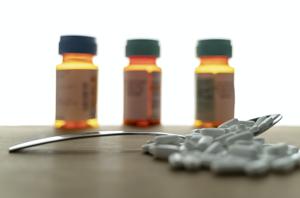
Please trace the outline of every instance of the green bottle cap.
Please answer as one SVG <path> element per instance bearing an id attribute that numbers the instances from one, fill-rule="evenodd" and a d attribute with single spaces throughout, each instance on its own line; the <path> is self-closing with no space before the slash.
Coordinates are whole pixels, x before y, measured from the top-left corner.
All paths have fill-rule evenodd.
<path id="1" fill-rule="evenodd" d="M 231 41 L 226 39 L 206 39 L 204 40 L 199 40 L 196 49 L 197 57 L 206 56 L 224 56 L 231 57 L 232 55 L 232 50 Z"/>
<path id="2" fill-rule="evenodd" d="M 127 40 L 126 51 L 126 55 L 127 57 L 134 56 L 152 56 L 159 57 L 160 55 L 160 49 L 159 42 L 158 40 L 146 39 L 133 39 L 131 40 Z"/>

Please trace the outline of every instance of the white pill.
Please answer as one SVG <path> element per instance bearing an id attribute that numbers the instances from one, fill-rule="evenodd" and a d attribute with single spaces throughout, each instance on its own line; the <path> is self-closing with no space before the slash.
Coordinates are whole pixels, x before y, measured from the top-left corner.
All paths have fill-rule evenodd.
<path id="1" fill-rule="evenodd" d="M 175 135 L 160 135 L 162 136 L 158 136 L 154 138 L 154 142 L 157 144 L 169 144 L 178 145 L 184 141 L 184 140 L 181 136 Z"/>
<path id="2" fill-rule="evenodd" d="M 225 122 L 218 126 L 220 127 L 217 128 L 227 128 L 231 126 L 236 125 L 239 123 L 238 119 L 234 118 L 232 119 L 231 119 Z"/>
<path id="3" fill-rule="evenodd" d="M 288 145 L 284 143 L 279 143 L 275 144 L 265 147 L 264 150 L 267 154 L 274 155 L 280 157 L 287 155 Z"/>
<path id="4" fill-rule="evenodd" d="M 211 144 L 205 151 L 205 153 L 216 154 L 221 152 L 225 150 L 224 149 L 223 145 L 219 142 L 215 142 Z"/>
<path id="5" fill-rule="evenodd" d="M 249 130 L 248 131 L 254 134 L 258 132 L 259 131 L 259 127 L 255 125 L 253 127 L 249 128 Z"/>
<path id="6" fill-rule="evenodd" d="M 253 140 L 238 140 L 233 143 L 235 144 L 239 144 L 251 146 L 251 145 L 255 146 L 259 153 L 261 153 L 263 150 L 263 144 L 261 142 Z"/>
<path id="7" fill-rule="evenodd" d="M 200 134 L 194 134 L 188 139 L 195 142 L 198 142 L 202 137 L 202 135 Z"/>
<path id="8" fill-rule="evenodd" d="M 210 136 L 204 136 L 198 141 L 197 148 L 198 150 L 203 151 L 213 142 L 213 138 Z"/>
<path id="9" fill-rule="evenodd" d="M 254 140 L 256 143 L 263 144 L 265 143 L 265 139 L 263 138 L 258 137 L 254 138 Z"/>
<path id="10" fill-rule="evenodd" d="M 247 126 L 243 124 L 239 124 L 238 126 L 239 132 L 242 132 L 248 129 L 250 127 L 247 127 Z"/>
<path id="11" fill-rule="evenodd" d="M 179 146 L 173 145 L 168 145 L 158 144 L 160 145 L 155 145 L 153 148 L 153 149 L 152 153 L 155 158 L 160 159 L 168 159 L 169 155 L 171 155 L 171 154 L 179 151 Z M 152 149 L 151 147 L 150 150 Z"/>
<path id="12" fill-rule="evenodd" d="M 183 158 L 183 165 L 185 169 L 193 171 L 194 170 L 200 169 L 199 168 L 201 164 L 201 162 L 200 158 L 199 158 L 192 154 L 187 154 L 189 155 L 185 155 Z"/>
<path id="13" fill-rule="evenodd" d="M 227 133 L 218 137 L 213 141 L 218 142 L 222 143 L 220 144 L 225 144 L 226 139 L 236 134 L 234 132 L 230 132 L 228 133 Z"/>
<path id="14" fill-rule="evenodd" d="M 239 121 L 240 126 L 241 125 L 245 125 L 246 127 L 250 127 L 254 126 L 255 122 L 253 121 Z"/>
<path id="15" fill-rule="evenodd" d="M 252 140 L 253 138 L 253 134 L 247 131 L 245 132 L 239 133 L 229 137 L 226 140 L 226 144 L 229 145 L 233 144 L 235 141 L 240 140 Z"/>
<path id="16" fill-rule="evenodd" d="M 238 125 L 235 125 L 231 126 L 227 128 L 226 129 L 227 132 L 234 132 L 235 133 L 239 131 L 239 126 Z"/>
<path id="17" fill-rule="evenodd" d="M 258 158 L 258 151 L 259 151 L 257 146 L 253 144 L 254 145 L 245 145 L 239 144 L 235 144 L 230 146 L 229 145 L 228 152 L 231 156 L 232 155 L 242 158 L 248 159 L 250 160 L 254 160 Z"/>
<path id="18" fill-rule="evenodd" d="M 296 164 L 294 160 L 290 157 L 289 156 L 287 157 L 279 158 L 274 160 L 271 164 L 271 166 L 272 170 L 280 172 L 288 172 L 294 169 L 294 168 Z"/>
<path id="19" fill-rule="evenodd" d="M 200 133 L 205 136 L 210 136 L 214 138 L 215 138 L 224 134 L 225 134 L 225 129 L 219 128 L 204 128 L 200 130 Z"/>
<path id="20" fill-rule="evenodd" d="M 196 142 L 192 140 L 187 140 L 184 142 L 184 146 L 186 150 L 193 150 L 197 149 L 197 144 L 198 146 L 197 142 Z"/>
<path id="21" fill-rule="evenodd" d="M 291 155 L 297 153 L 298 153 L 299 149 L 297 146 L 292 145 L 288 145 L 287 155 Z"/>
<path id="22" fill-rule="evenodd" d="M 194 129 L 193 128 L 192 133 L 200 133 L 201 129 Z"/>
<path id="23" fill-rule="evenodd" d="M 149 148 L 146 148 L 145 146 L 145 151 L 147 149 L 148 150 L 147 153 L 153 155 L 154 155 L 154 150 L 156 146 L 156 144 L 154 143 L 150 143 L 150 145 L 149 143 L 147 147 Z"/>
<path id="24" fill-rule="evenodd" d="M 221 156 L 219 156 L 219 155 L 207 153 L 203 153 L 201 157 L 201 166 L 207 168 L 209 168 L 212 162 Z"/>
<path id="25" fill-rule="evenodd" d="M 248 145 L 252 145 L 256 143 L 252 140 L 238 140 L 233 143 L 235 144 Z"/>
<path id="26" fill-rule="evenodd" d="M 296 166 L 300 166 L 300 153 L 296 153 L 292 155 L 291 156 L 291 157 L 294 161 Z"/>
<path id="27" fill-rule="evenodd" d="M 267 173 L 270 169 L 270 167 L 267 161 L 261 160 L 254 160 L 256 161 L 251 161 L 247 164 L 245 168 L 245 172 L 249 175 L 257 176 L 259 175 L 263 175 Z"/>
<path id="28" fill-rule="evenodd" d="M 268 116 L 263 116 L 259 118 L 258 118 L 256 122 L 255 121 L 255 125 L 257 125 L 257 126 L 263 122 L 267 117 L 268 119 Z"/>
<path id="29" fill-rule="evenodd" d="M 270 117 L 267 118 L 262 121 L 262 122 L 257 125 L 260 130 L 265 130 L 270 127 L 273 122 L 273 119 Z"/>
<path id="30" fill-rule="evenodd" d="M 202 136 L 200 140 L 198 142 L 199 144 L 204 143 L 208 145 L 212 143 L 213 142 L 213 138 L 210 136 Z"/>
<path id="31" fill-rule="evenodd" d="M 154 144 L 152 143 L 148 143 L 143 145 L 142 146 L 142 151 L 145 153 L 149 153 L 149 151 L 150 147 Z"/>
<path id="32" fill-rule="evenodd" d="M 185 140 L 191 139 L 190 138 L 194 135 L 192 134 L 194 133 L 185 135 Z"/>
<path id="33" fill-rule="evenodd" d="M 247 162 L 246 160 L 234 157 L 227 157 L 222 159 L 222 158 L 215 160 L 212 161 L 210 167 L 212 171 L 218 174 L 231 173 L 238 173 L 243 172 L 247 164 Z"/>
<path id="34" fill-rule="evenodd" d="M 173 153 L 168 157 L 168 161 L 172 168 L 178 169 L 183 167 L 183 154 L 181 153 Z"/>

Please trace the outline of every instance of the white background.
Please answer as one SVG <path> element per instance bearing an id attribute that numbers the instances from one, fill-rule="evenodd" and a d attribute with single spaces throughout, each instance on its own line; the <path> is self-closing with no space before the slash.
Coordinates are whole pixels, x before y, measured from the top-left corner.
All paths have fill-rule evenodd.
<path id="1" fill-rule="evenodd" d="M 123 108 L 123 76 L 122 69 L 127 63 L 124 53 L 125 41 L 130 38 L 152 38 L 160 40 L 161 48 L 161 57 L 158 63 L 163 70 L 162 120 L 163 124 L 192 124 L 194 117 L 194 70 L 198 63 L 195 53 L 195 47 L 198 39 L 211 38 L 228 38 L 232 40 L 233 46 L 233 57 L 229 63 L 236 68 L 235 86 L 236 90 L 236 117 L 244 119 L 271 113 L 281 113 L 285 116 L 280 124 L 291 125 L 298 125 L 300 121 L 299 113 L 300 105 L 299 84 L 300 33 L 299 29 L 300 9 L 297 1 L 273 1 L 253 0 L 249 1 L 199 0 L 169 1 L 157 0 L 145 1 L 141 0 L 75 1 L 10 0 L 8 1 L 0 0 L 0 89 L 1 93 L 0 102 L 0 125 L 53 124 L 55 112 L 55 65 L 61 62 L 61 58 L 58 54 L 58 44 L 60 35 L 69 34 L 83 34 L 97 37 L 99 53 L 94 62 L 100 66 L 98 112 L 100 124 L 121 124 Z"/>

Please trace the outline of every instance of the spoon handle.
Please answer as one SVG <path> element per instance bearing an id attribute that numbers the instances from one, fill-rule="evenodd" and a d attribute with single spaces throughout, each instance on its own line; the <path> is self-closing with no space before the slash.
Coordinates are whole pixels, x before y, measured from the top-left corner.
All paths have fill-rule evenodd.
<path id="1" fill-rule="evenodd" d="M 171 133 L 159 132 L 135 132 L 113 131 L 98 131 L 96 132 L 89 132 L 73 134 L 69 134 L 61 135 L 50 137 L 34 140 L 27 142 L 15 145 L 9 148 L 9 152 L 11 153 L 16 152 L 23 149 L 40 145 L 56 142 L 65 141 L 75 139 L 79 139 L 96 137 L 115 136 L 136 135 L 149 135 L 153 136 L 164 135 L 177 135 L 182 137 L 185 138 L 185 136 Z M 269 117 L 272 119 L 272 123 L 268 126 L 263 129 L 259 130 L 253 135 L 257 136 L 266 131 L 277 123 L 282 119 L 282 115 L 280 114 L 274 114 L 270 115 L 267 115 L 262 117 Z M 255 122 L 261 117 L 257 117 L 257 118 L 250 119 Z"/>
<path id="2" fill-rule="evenodd" d="M 40 145 L 56 142 L 65 141 L 75 139 L 79 139 L 96 137 L 115 136 L 139 135 L 148 135 L 152 136 L 165 135 L 175 135 L 171 133 L 159 132 L 134 132 L 114 131 L 98 131 L 96 132 L 88 132 L 84 133 L 72 134 L 59 135 L 40 139 L 34 140 L 19 144 L 13 146 L 9 148 L 9 152 L 11 153 L 16 152 L 23 149 Z"/>

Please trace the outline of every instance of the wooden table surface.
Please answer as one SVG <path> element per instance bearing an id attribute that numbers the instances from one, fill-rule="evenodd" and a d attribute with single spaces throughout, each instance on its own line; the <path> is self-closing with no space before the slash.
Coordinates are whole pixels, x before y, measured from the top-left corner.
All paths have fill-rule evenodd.
<path id="1" fill-rule="evenodd" d="M 163 161 L 158 161 L 141 153 L 141 145 L 151 137 L 134 136 L 93 138 L 54 143 L 31 148 L 19 153 L 9 154 L 8 147 L 18 143 L 33 139 L 59 134 L 52 127 L 42 126 L 12 126 L 10 127 L 0 127 L 0 198 L 23 197 L 38 198 L 99 197 L 115 197 L 142 198 L 147 197 L 156 198 L 160 197 L 164 198 L 207 197 L 237 198 L 244 197 L 248 198 L 269 197 L 279 198 L 300 197 L 300 170 L 284 175 L 272 174 L 259 178 L 250 178 L 242 175 L 217 177 L 208 171 L 191 172 L 177 171 L 172 171 L 167 163 Z M 300 127 L 275 127 L 263 135 L 268 142 L 286 142 L 300 146 Z M 191 127 L 179 126 L 166 126 L 149 129 L 181 133 L 190 131 Z M 104 127 L 100 130 L 121 130 L 121 127 Z M 136 130 L 131 127 L 124 130 Z"/>

